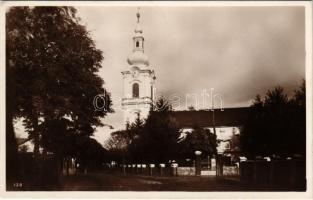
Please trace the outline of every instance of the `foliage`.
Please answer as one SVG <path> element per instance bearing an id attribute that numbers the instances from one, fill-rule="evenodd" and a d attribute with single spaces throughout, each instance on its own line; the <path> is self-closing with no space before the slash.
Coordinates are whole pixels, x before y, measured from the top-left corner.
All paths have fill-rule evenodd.
<path id="1" fill-rule="evenodd" d="M 62 154 L 67 151 L 59 147 L 69 143 L 68 136 L 92 136 L 95 127 L 102 125 L 101 119 L 105 116 L 107 112 L 95 110 L 93 106 L 93 100 L 96 95 L 107 93 L 103 86 L 104 82 L 97 73 L 101 67 L 101 63 L 103 59 L 102 51 L 97 49 L 86 28 L 79 23 L 79 19 L 76 15 L 76 9 L 71 7 L 11 7 L 6 14 L 6 77 L 8 110 L 7 121 L 12 125 L 14 117 L 22 117 L 30 137 L 34 139 L 34 156 L 38 159 L 40 145 L 56 153 Z M 111 113 L 111 99 L 107 97 L 107 111 Z M 11 136 L 15 133 L 10 130 Z M 79 146 L 80 150 L 84 146 Z"/>
<path id="2" fill-rule="evenodd" d="M 187 134 L 184 140 L 180 143 L 182 156 L 184 158 L 193 158 L 194 156 L 194 152 L 197 151 L 201 151 L 202 153 L 201 155 L 205 157 L 215 155 L 217 151 L 216 148 L 217 148 L 217 144 L 216 137 L 209 129 L 205 129 L 197 127 L 195 127 L 192 132 L 188 132 L 185 134 Z"/>
<path id="3" fill-rule="evenodd" d="M 76 137 L 71 140 L 74 146 L 75 151 L 72 153 L 74 153 L 74 157 L 77 158 L 78 163 L 80 163 L 80 168 L 83 169 L 97 169 L 101 168 L 104 162 L 108 162 L 109 156 L 108 151 L 98 142 L 94 139 L 86 136 L 78 136 L 80 137 Z"/>
<path id="4" fill-rule="evenodd" d="M 292 98 L 288 98 L 282 87 L 277 87 L 267 92 L 265 97 L 263 100 L 260 95 L 257 95 L 251 107 L 252 108 L 251 115 L 249 119 L 243 128 L 240 140 L 242 149 L 248 156 L 254 156 L 259 155 L 266 156 L 276 154 L 284 156 L 295 154 L 305 154 L 305 83 L 304 80 L 299 90 L 296 90 Z"/>
<path id="5" fill-rule="evenodd" d="M 232 151 L 240 151 L 240 135 L 234 134 L 231 136 L 230 143 L 230 147 Z"/>
<path id="6" fill-rule="evenodd" d="M 42 146 L 44 146 L 46 151 L 54 152 L 56 154 L 61 157 L 62 157 L 69 154 L 72 150 L 71 140 L 74 138 L 70 137 L 74 134 L 73 124 L 70 120 L 62 118 L 62 119 L 47 120 L 43 122 L 40 126 L 41 138 L 41 142 Z"/>
<path id="7" fill-rule="evenodd" d="M 19 146 L 19 151 L 22 153 L 27 153 L 27 152 L 29 148 L 27 145 L 23 145 Z"/>
<path id="8" fill-rule="evenodd" d="M 175 159 L 178 155 L 178 144 L 180 136 L 180 130 L 171 116 L 171 106 L 164 98 L 160 98 L 154 105 L 154 110 L 151 109 L 147 119 L 145 121 L 140 118 L 140 114 L 138 114 L 134 123 L 128 125 L 125 130 L 112 133 L 108 145 L 114 154 L 116 159 L 121 160 L 121 157 L 131 162 L 147 162 L 160 163 Z M 121 151 L 119 151 L 114 147 L 118 147 Z"/>
<path id="9" fill-rule="evenodd" d="M 178 143 L 180 140 L 180 136 L 181 134 L 180 129 L 174 119 L 171 115 L 172 107 L 165 98 L 161 98 L 156 101 L 155 111 L 150 111 L 150 112 L 143 129 L 143 134 L 141 138 L 140 145 L 143 150 L 142 159 L 146 161 L 159 163 L 162 162 L 167 162 L 171 160 L 177 159 L 178 153 L 179 148 Z"/>
<path id="10" fill-rule="evenodd" d="M 193 107 L 192 105 L 188 107 L 188 110 L 191 111 L 195 111 L 196 110 L 194 106 Z"/>
<path id="11" fill-rule="evenodd" d="M 106 142 L 105 147 L 110 150 L 122 150 L 127 148 L 130 143 L 130 138 L 127 136 L 129 136 L 126 131 L 127 130 L 120 130 L 111 133 L 111 138 Z"/>
<path id="12" fill-rule="evenodd" d="M 106 141 L 105 145 L 104 145 L 107 150 L 108 148 L 109 158 L 110 159 L 121 163 L 125 159 L 125 155 L 128 150 L 131 140 L 130 138 L 129 131 L 125 130 L 120 130 L 111 133 L 111 137 Z"/>
<path id="13" fill-rule="evenodd" d="M 76 158 L 80 164 L 82 168 L 92 168 L 99 165 L 103 162 L 107 155 L 107 151 L 94 139 L 89 137 L 88 134 L 79 134 L 72 121 L 62 118 L 64 119 L 59 119 L 46 121 L 40 125 L 42 136 L 42 143 L 46 151 L 54 152 L 59 159 L 64 159 L 62 158 L 69 157 Z"/>

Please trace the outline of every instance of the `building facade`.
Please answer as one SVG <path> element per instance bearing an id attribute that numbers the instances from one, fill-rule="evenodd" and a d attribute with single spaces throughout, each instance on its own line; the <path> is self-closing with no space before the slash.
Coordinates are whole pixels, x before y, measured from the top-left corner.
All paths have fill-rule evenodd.
<path id="1" fill-rule="evenodd" d="M 148 115 L 152 104 L 153 104 L 155 93 L 155 86 L 154 86 L 156 77 L 145 52 L 144 46 L 145 40 L 142 29 L 140 25 L 140 14 L 138 10 L 137 15 L 137 23 L 134 31 L 133 40 L 133 49 L 127 60 L 128 65 L 126 70 L 122 71 L 123 83 L 123 90 L 122 107 L 124 114 L 124 124 L 134 122 L 139 113 L 141 119 L 145 119 Z"/>
<path id="2" fill-rule="evenodd" d="M 213 127 L 215 127 L 215 131 L 218 142 L 217 150 L 219 153 L 223 153 L 232 151 L 237 150 L 236 145 L 234 140 L 239 139 L 239 134 L 240 136 L 242 126 L 246 123 L 250 115 L 251 109 L 248 107 L 240 107 L 238 108 L 224 108 L 223 110 L 219 109 L 214 109 L 214 114 L 211 110 L 189 111 L 173 111 L 171 115 L 181 129 L 183 136 L 188 132 L 191 133 L 194 127 L 198 127 L 206 129 L 210 129 L 211 132 L 214 133 Z"/>

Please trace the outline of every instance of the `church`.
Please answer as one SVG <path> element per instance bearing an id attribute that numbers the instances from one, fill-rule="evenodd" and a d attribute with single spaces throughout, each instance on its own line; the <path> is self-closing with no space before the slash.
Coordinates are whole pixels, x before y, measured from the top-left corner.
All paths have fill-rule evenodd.
<path id="1" fill-rule="evenodd" d="M 140 25 L 140 13 L 137 11 L 137 21 L 133 37 L 133 50 L 127 60 L 128 65 L 126 70 L 121 72 L 123 79 L 123 90 L 122 107 L 124 114 L 123 124 L 134 122 L 139 113 L 141 119 L 146 119 L 149 113 L 151 106 L 155 99 L 155 85 L 156 77 L 153 68 L 150 64 L 147 56 L 145 53 L 144 44 L 145 40 L 142 29 Z M 198 127 L 210 129 L 213 134 L 213 127 L 215 127 L 218 143 L 218 151 L 221 153 L 233 150 L 231 143 L 232 138 L 240 135 L 240 130 L 249 116 L 250 108 L 246 107 L 242 107 L 240 108 L 233 108 L 215 109 L 213 114 L 212 110 L 186 111 L 174 111 L 170 113 L 181 129 L 182 135 L 188 132 L 191 132 L 194 127 Z M 213 116 L 215 112 L 215 118 Z"/>

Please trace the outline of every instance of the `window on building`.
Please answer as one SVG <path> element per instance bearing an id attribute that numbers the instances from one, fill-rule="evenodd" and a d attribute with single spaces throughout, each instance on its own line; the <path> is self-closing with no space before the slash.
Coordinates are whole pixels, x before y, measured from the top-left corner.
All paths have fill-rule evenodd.
<path id="1" fill-rule="evenodd" d="M 136 47 L 139 47 L 139 41 L 136 41 Z"/>
<path id="2" fill-rule="evenodd" d="M 139 98 L 139 84 L 138 83 L 134 83 L 132 87 L 133 98 Z"/>

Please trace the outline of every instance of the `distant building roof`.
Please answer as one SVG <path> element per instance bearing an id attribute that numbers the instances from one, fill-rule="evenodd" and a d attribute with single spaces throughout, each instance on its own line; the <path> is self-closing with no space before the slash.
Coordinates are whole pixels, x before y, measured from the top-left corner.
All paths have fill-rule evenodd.
<path id="1" fill-rule="evenodd" d="M 200 110 L 198 111 L 172 111 L 171 115 L 177 122 L 179 126 L 179 127 L 183 128 L 204 127 L 211 127 L 213 126 L 212 113 L 214 111 L 208 110 Z M 243 125 L 248 118 L 249 116 L 250 108 L 248 107 L 240 107 L 236 108 L 225 108 L 222 112 L 221 109 L 216 109 L 214 110 L 215 122 L 215 126 L 219 127 L 224 126 L 239 126 Z"/>

